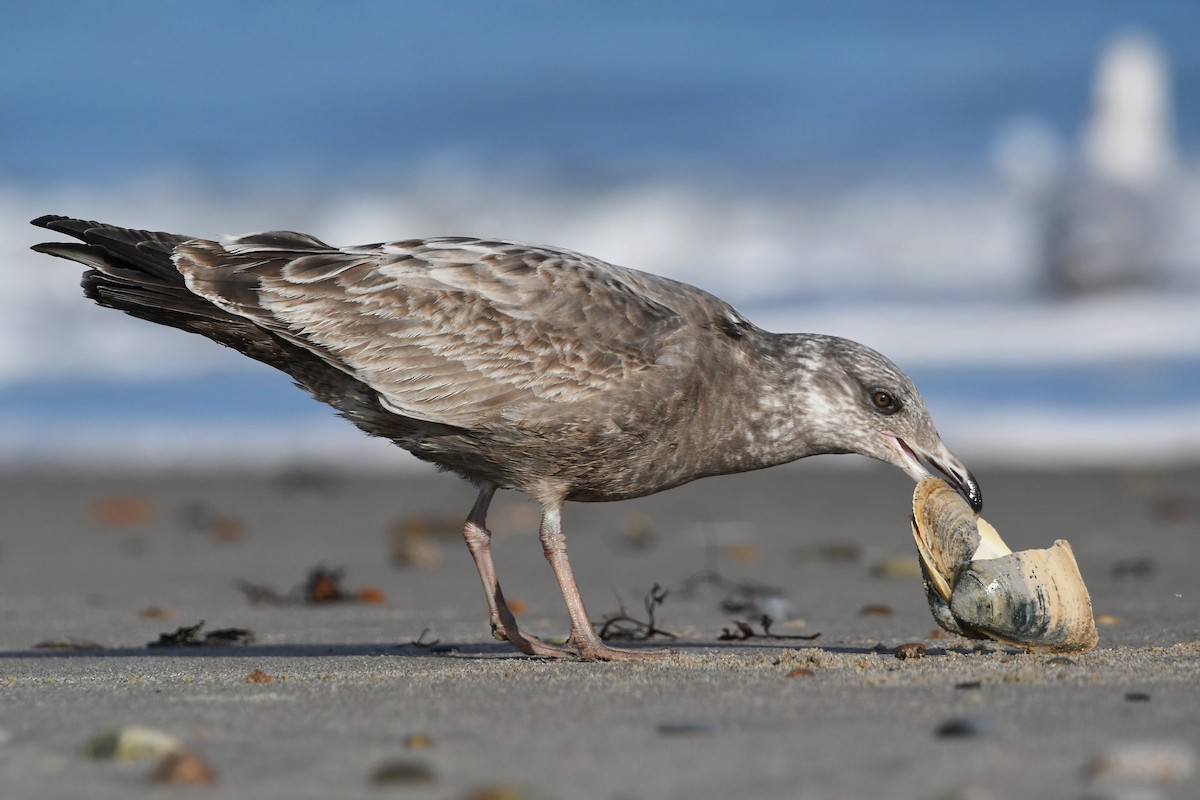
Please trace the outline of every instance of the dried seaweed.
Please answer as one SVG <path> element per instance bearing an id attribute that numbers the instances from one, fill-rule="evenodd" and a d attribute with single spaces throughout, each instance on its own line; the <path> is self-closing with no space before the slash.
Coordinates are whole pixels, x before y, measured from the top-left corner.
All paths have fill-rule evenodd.
<path id="1" fill-rule="evenodd" d="M 225 628 L 211 631 L 205 635 L 204 644 L 210 647 L 216 647 L 251 644 L 255 639 L 255 635 L 252 630 L 241 628 Z"/>
<path id="2" fill-rule="evenodd" d="M 656 611 L 664 602 L 670 592 L 662 589 L 656 582 L 644 598 L 644 606 L 647 617 L 646 621 L 639 620 L 629 615 L 618 595 L 618 613 L 606 615 L 598 630 L 598 635 L 603 641 L 646 641 L 657 635 L 677 640 L 677 635 L 658 627 L 655 620 Z"/>
<path id="3" fill-rule="evenodd" d="M 424 649 L 433 648 L 440 644 L 440 639 L 434 639 L 429 641 L 425 641 L 425 637 L 429 634 L 430 630 L 428 627 L 423 629 L 421 633 L 416 640 L 411 641 L 409 645 Z"/>
<path id="4" fill-rule="evenodd" d="M 441 643 L 440 639 L 425 640 L 430 631 L 430 628 L 424 628 L 416 640 L 409 641 L 409 645 L 426 651 L 432 654 L 445 654 L 459 652 L 455 646 Z"/>
<path id="5" fill-rule="evenodd" d="M 722 628 L 722 633 L 717 637 L 718 641 L 743 641 L 751 639 L 790 640 L 802 640 L 809 641 L 817 639 L 821 636 L 820 632 L 808 635 L 793 634 L 789 635 L 772 633 L 770 629 L 774 622 L 770 616 L 763 614 L 758 623 L 762 629 L 761 633 L 756 632 L 750 623 L 740 620 L 733 620 L 734 628 Z"/>
<path id="6" fill-rule="evenodd" d="M 148 643 L 147 647 L 156 648 L 202 646 L 204 641 L 198 636 L 206 621 L 202 620 L 193 626 L 182 626 L 170 633 L 162 633 L 157 641 Z"/>
<path id="7" fill-rule="evenodd" d="M 199 634 L 206 622 L 202 620 L 193 626 L 182 626 L 169 633 L 162 633 L 157 641 L 149 642 L 146 647 L 155 648 L 201 647 L 219 647 L 235 645 L 244 645 L 254 642 L 255 634 L 248 629 L 236 628 L 217 629 L 209 632 L 202 637 Z"/>

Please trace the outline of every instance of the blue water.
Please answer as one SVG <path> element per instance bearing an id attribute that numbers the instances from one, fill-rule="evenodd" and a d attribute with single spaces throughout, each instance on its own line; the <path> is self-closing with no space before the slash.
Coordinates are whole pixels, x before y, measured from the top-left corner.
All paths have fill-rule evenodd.
<path id="1" fill-rule="evenodd" d="M 818 173 L 857 174 L 885 168 L 956 169 L 979 165 L 1001 123 L 1016 115 L 1036 115 L 1070 138 L 1079 130 L 1097 52 L 1113 33 L 1132 27 L 1156 36 L 1173 64 L 1178 92 L 1178 128 L 1186 149 L 1200 142 L 1200 7 L 1194 0 L 1130 3 L 1113 0 L 1044 4 L 734 3 L 673 0 L 659 3 L 449 2 L 439 4 L 243 2 L 176 3 L 115 1 L 103 3 L 19 3 L 6 6 L 0 32 L 0 182 L 93 182 L 168 168 L 230 181 L 265 174 L 344 182 L 394 179 L 428 159 L 453 155 L 497 168 L 562 172 L 582 180 L 622 179 L 651 172 L 717 171 L 787 179 Z"/>
<path id="2" fill-rule="evenodd" d="M 1170 409 L 1193 409 L 1200 394 L 1200 358 L 1188 357 L 1109 363 L 1038 365 L 924 367 L 912 370 L 911 376 L 925 394 L 936 399 L 939 404 L 979 409 L 1032 408 L 1064 413 L 1080 410 L 1111 415 L 1149 415 Z"/>
<path id="3" fill-rule="evenodd" d="M 1028 244 L 1037 203 L 1017 206 L 993 159 L 1001 134 L 1014 119 L 1037 119 L 1069 152 L 1079 141 L 1099 52 L 1118 33 L 1141 30 L 1160 44 L 1173 76 L 1174 131 L 1186 161 L 1200 154 L 1200 7 L 1197 1 L 1022 4 L 627 2 L 596 3 L 463 1 L 438 3 L 114 2 L 10 3 L 0 21 L 0 254 L 10 267 L 0 313 L 0 462 L 45 449 L 70 456 L 76 437 L 93 436 L 92 451 L 107 454 L 148 428 L 161 431 L 170 448 L 203 443 L 216 431 L 268 430 L 242 453 L 271 448 L 269 430 L 298 441 L 312 428 L 321 448 L 331 413 L 268 369 L 229 371 L 204 348 L 179 351 L 143 323 L 123 327 L 86 314 L 73 269 L 25 251 L 38 237 L 25 220 L 50 211 L 206 235 L 270 226 L 303 227 L 337 243 L 437 234 L 475 234 L 544 241 L 678 277 L 808 328 L 810 315 L 821 315 L 822 332 L 844 333 L 883 300 L 926 322 L 966 303 L 981 303 L 981 315 L 919 334 L 948 342 L 970 325 L 983 357 L 976 363 L 874 327 L 871 342 L 910 368 L 944 432 L 982 453 L 1041 462 L 1051 441 L 1082 459 L 1120 460 L 1139 453 L 1200 459 L 1200 334 L 1179 323 L 1191 311 L 1166 301 L 1159 328 L 1145 298 L 1113 303 L 1096 341 L 1135 323 L 1152 332 L 1111 359 L 1064 337 L 1091 337 L 1044 304 Z M 1200 180 L 1193 181 L 1188 209 L 1200 208 Z M 1043 335 L 1017 337 L 1026 322 Z"/>

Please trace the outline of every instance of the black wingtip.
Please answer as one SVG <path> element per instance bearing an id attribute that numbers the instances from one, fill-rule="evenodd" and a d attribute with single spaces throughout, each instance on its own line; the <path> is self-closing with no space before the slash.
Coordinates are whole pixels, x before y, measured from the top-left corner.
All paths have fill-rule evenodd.
<path id="1" fill-rule="evenodd" d="M 50 229 L 52 229 L 52 225 L 56 222 L 71 219 L 62 215 L 47 214 L 31 220 L 31 224 L 35 226 Z"/>
<path id="2" fill-rule="evenodd" d="M 66 253 L 83 250 L 88 251 L 94 249 L 87 245 L 70 242 L 45 242 L 30 246 L 32 251 L 44 254 L 66 258 L 70 258 Z"/>
<path id="3" fill-rule="evenodd" d="M 39 217 L 31 221 L 32 225 L 57 232 L 66 234 L 82 240 L 90 229 L 97 227 L 97 223 L 62 215 L 55 215 L 51 214 Z"/>

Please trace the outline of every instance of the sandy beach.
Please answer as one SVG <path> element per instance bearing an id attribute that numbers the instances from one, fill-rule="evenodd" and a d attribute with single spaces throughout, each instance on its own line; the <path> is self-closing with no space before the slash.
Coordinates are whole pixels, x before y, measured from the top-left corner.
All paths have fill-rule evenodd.
<path id="1" fill-rule="evenodd" d="M 898 472 L 857 461 L 824 459 L 750 475 L 705 480 L 653 497 L 617 504 L 569 505 L 565 517 L 570 554 L 593 620 L 619 614 L 647 622 L 643 600 L 656 584 L 667 594 L 654 610 L 654 626 L 677 636 L 628 646 L 674 648 L 668 660 L 634 665 L 539 661 L 516 655 L 489 638 L 480 584 L 456 528 L 472 502 L 470 486 L 433 470 L 371 477 L 315 469 L 249 473 L 10 472 L 0 477 L 4 513 L 0 541 L 0 795 L 7 798 L 175 796 L 149 779 L 158 757 L 122 761 L 86 757 L 84 748 L 98 733 L 133 725 L 165 731 L 212 766 L 216 782 L 186 790 L 189 797 L 638 798 L 1125 798 L 1198 796 L 1195 758 L 1200 751 L 1200 469 L 1044 472 L 978 469 L 987 517 L 1016 550 L 1071 540 L 1101 623 L 1098 649 L 1063 659 L 939 634 L 928 611 L 906 518 L 912 483 Z M 491 516 L 500 579 L 524 626 L 545 638 L 567 633 L 566 614 L 536 538 L 537 508 L 514 493 L 501 494 Z M 223 628 L 252 632 L 249 645 L 146 647 L 159 637 L 205 621 L 195 638 Z M 303 583 L 319 567 L 327 568 L 343 601 L 307 602 Z M 896 647 L 924 644 L 924 658 L 900 659 Z M 765 637 L 759 617 L 765 609 L 777 616 Z"/>

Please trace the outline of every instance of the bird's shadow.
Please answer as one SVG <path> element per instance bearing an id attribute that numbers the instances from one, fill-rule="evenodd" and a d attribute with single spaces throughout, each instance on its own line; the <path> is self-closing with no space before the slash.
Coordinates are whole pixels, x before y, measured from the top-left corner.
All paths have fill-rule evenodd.
<path id="1" fill-rule="evenodd" d="M 71 659 L 76 658 L 265 658 L 270 657 L 303 658 L 371 656 L 418 657 L 454 657 L 473 658 L 521 656 L 501 643 L 436 644 L 324 643 L 285 643 L 215 646 L 206 645 L 159 647 L 53 647 L 0 651 L 0 660 L 42 659 L 49 658 Z"/>
<path id="2" fill-rule="evenodd" d="M 525 656 L 504 643 L 410 643 L 399 644 L 361 643 L 340 644 L 318 643 L 233 645 L 226 646 L 122 647 L 92 647 L 36 648 L 0 651 L 0 660 L 101 658 L 333 658 L 354 656 L 490 660 L 494 659 L 515 660 L 559 661 L 565 663 L 583 663 L 576 659 L 556 659 Z M 732 642 L 710 641 L 683 642 L 673 641 L 667 647 L 673 651 L 708 651 L 714 653 L 734 651 L 755 652 L 793 650 L 819 650 L 828 653 L 861 655 L 888 654 L 875 647 L 851 646 L 825 646 L 813 643 L 757 642 L 746 641 Z M 925 655 L 929 658 L 951 654 L 967 655 L 976 651 L 970 647 L 929 648 Z M 625 650 L 660 649 L 659 643 L 640 643 L 619 643 Z"/>

